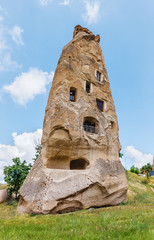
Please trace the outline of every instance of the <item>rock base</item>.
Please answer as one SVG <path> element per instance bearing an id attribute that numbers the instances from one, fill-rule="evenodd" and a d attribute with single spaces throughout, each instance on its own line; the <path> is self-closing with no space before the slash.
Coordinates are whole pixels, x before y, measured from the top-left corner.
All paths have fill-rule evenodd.
<path id="1" fill-rule="evenodd" d="M 83 170 L 70 170 L 48 169 L 42 166 L 41 158 L 37 160 L 22 187 L 20 191 L 21 196 L 20 201 L 18 207 L 18 211 L 28 213 L 41 213 L 45 214 L 56 213 L 61 213 L 79 210 L 94 207 L 111 206 L 120 204 L 122 202 L 127 200 L 127 189 L 128 187 L 125 172 L 122 166 L 120 161 L 116 161 L 112 162 L 107 160 L 100 159 L 96 161 L 94 166 L 89 169 Z M 31 186 L 29 189 L 29 185 Z"/>

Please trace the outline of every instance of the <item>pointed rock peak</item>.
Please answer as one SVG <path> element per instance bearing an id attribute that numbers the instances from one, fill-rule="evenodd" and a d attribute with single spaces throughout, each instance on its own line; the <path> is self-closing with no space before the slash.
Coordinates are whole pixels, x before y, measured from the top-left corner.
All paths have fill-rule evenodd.
<path id="1" fill-rule="evenodd" d="M 95 41 L 99 43 L 100 41 L 100 37 L 97 33 L 96 37 L 89 29 L 85 28 L 81 27 L 83 26 L 78 25 L 76 26 L 75 26 L 73 34 L 73 38 L 75 38 L 78 33 L 83 32 L 89 35 L 92 35 L 93 36 Z"/>

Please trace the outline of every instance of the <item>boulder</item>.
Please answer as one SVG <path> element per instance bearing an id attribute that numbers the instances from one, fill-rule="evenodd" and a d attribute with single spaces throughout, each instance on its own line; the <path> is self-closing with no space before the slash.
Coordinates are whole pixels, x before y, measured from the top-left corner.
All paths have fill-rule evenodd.
<path id="1" fill-rule="evenodd" d="M 2 189 L 1 191 L 0 189 L 0 203 L 2 203 L 6 201 L 8 197 L 7 190 L 6 189 Z"/>
<path id="2" fill-rule="evenodd" d="M 106 68 L 102 51 L 99 43 L 101 39 L 99 35 L 95 35 L 89 30 L 78 25 L 74 30 L 73 39 L 64 47 L 57 66 L 48 100 L 43 124 L 42 149 L 40 156 L 35 163 L 23 184 L 20 190 L 20 199 L 18 209 L 20 212 L 49 213 L 60 213 L 93 207 L 98 207 L 116 205 L 127 199 L 127 193 L 128 185 L 124 169 L 119 158 L 120 145 L 119 138 L 119 130 L 117 117 Z"/>

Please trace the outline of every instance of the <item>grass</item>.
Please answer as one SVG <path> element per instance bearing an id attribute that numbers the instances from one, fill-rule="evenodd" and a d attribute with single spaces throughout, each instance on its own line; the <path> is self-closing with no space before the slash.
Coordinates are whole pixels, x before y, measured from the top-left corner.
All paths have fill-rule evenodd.
<path id="1" fill-rule="evenodd" d="M 149 185 L 154 189 L 154 176 L 152 176 L 150 177 L 150 181 Z"/>
<path id="2" fill-rule="evenodd" d="M 25 240 L 29 239 L 44 240 L 83 240 L 105 240 L 109 239 L 114 240 L 135 240 L 154 239 L 154 194 L 151 189 L 149 184 L 142 184 L 143 179 L 132 173 L 128 173 L 129 186 L 128 199 L 128 203 L 123 203 L 119 206 L 103 208 L 84 210 L 68 214 L 54 215 L 35 215 L 30 214 L 20 215 L 16 212 L 17 202 L 14 201 L 9 204 L 0 204 L 0 240 Z"/>
<path id="3" fill-rule="evenodd" d="M 1 190 L 6 188 L 6 184 L 0 184 L 0 190 Z"/>

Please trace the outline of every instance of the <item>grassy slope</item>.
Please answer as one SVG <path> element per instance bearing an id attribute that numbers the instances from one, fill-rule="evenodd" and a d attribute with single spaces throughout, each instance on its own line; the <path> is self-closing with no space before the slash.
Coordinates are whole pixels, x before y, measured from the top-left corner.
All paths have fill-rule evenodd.
<path id="1" fill-rule="evenodd" d="M 0 190 L 7 188 L 6 187 L 6 185 L 4 184 L 0 184 Z"/>
<path id="2" fill-rule="evenodd" d="M 142 184 L 142 178 L 132 173 L 128 173 L 129 184 L 128 201 L 127 205 L 119 205 L 121 206 L 85 210 L 67 214 L 57 215 L 21 215 L 17 214 L 16 209 L 17 202 L 16 204 L 14 201 L 12 205 L 0 204 L 0 240 L 23 240 L 32 239 L 51 240 L 70 239 L 75 240 L 79 239 L 92 240 L 103 240 L 112 239 L 135 240 L 154 239 L 154 194 L 149 186 L 154 186 L 154 182 L 149 185 Z"/>

